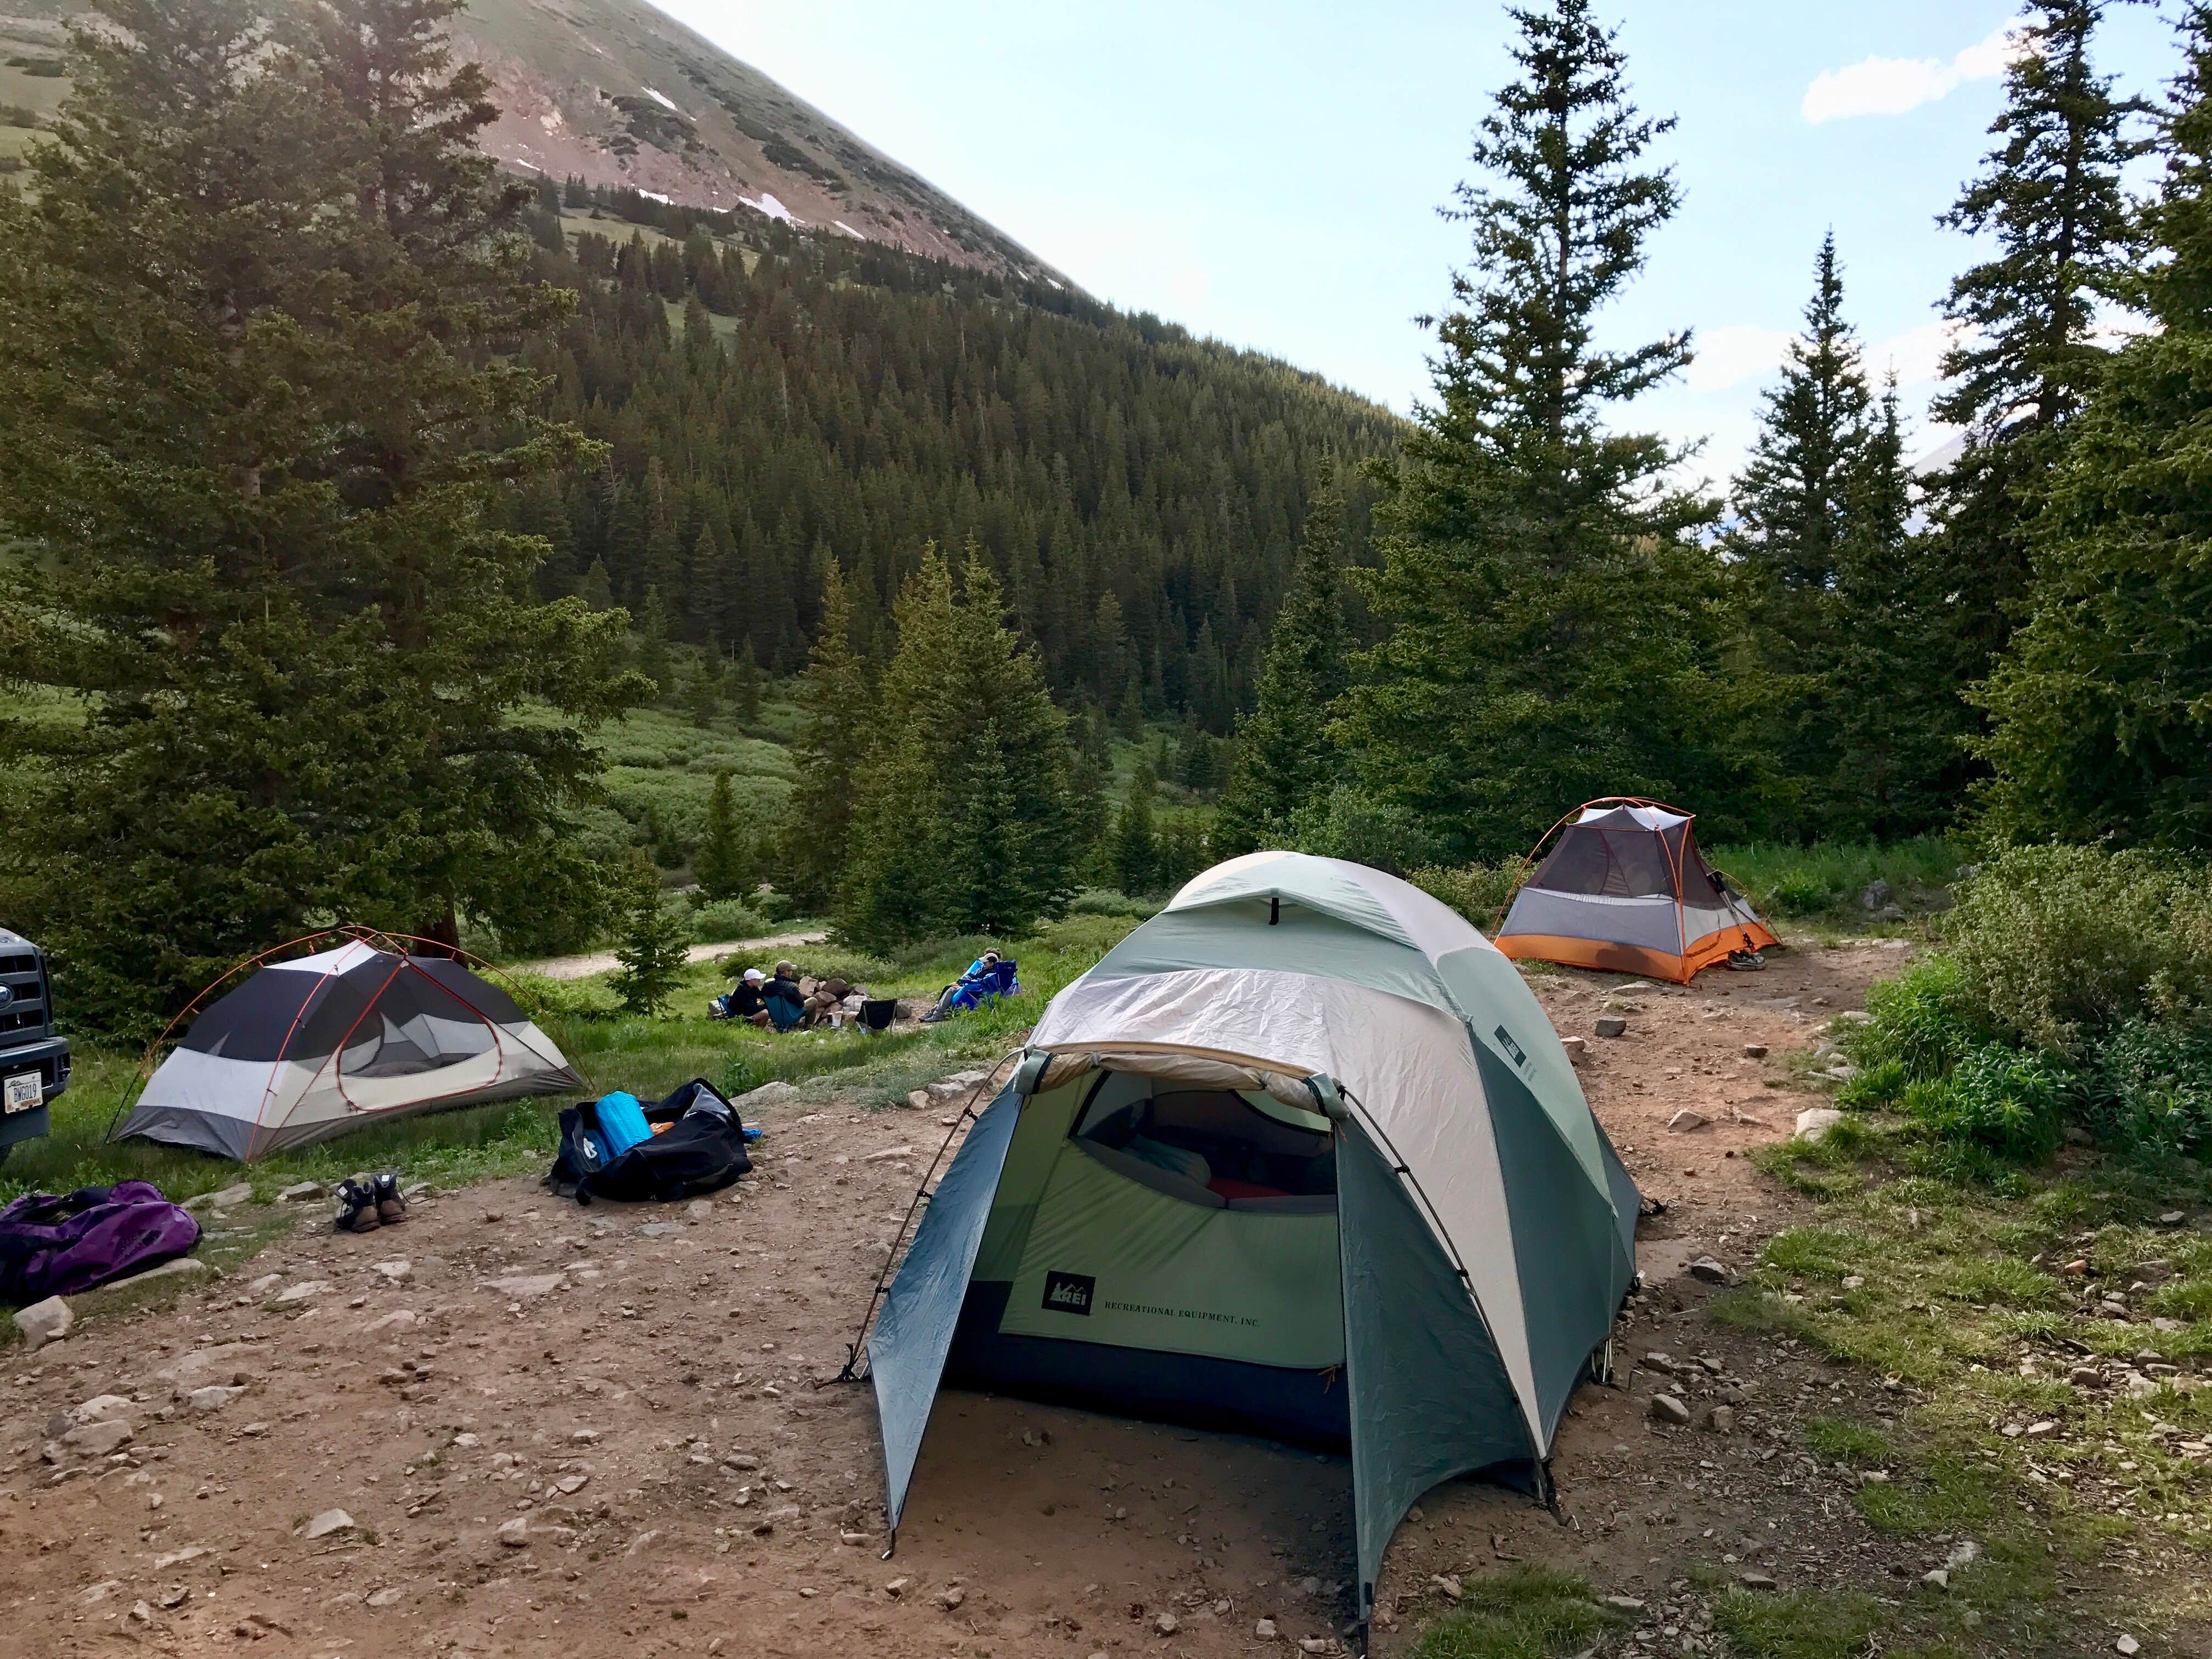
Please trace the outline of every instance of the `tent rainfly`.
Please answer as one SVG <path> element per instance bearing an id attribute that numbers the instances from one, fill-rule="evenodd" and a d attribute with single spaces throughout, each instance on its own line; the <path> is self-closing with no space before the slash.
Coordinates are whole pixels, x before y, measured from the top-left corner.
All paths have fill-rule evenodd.
<path id="1" fill-rule="evenodd" d="M 243 1162 L 341 1134 L 370 1121 L 580 1087 L 581 1081 L 557 1048 L 503 992 L 450 958 L 410 954 L 355 939 L 337 948 L 264 965 L 205 1009 L 155 1073 L 116 1134 L 196 1148 Z"/>
<path id="2" fill-rule="evenodd" d="M 1604 1362 L 1614 1316 L 1632 1281 L 1638 1193 L 1589 1108 L 1555 1032 L 1514 967 L 1461 916 L 1407 883 L 1352 863 L 1272 851 L 1231 860 L 1200 876 L 1048 1006 L 1012 1079 L 973 1125 L 932 1199 L 867 1344 L 896 1533 L 935 1395 L 945 1382 L 1351 1447 L 1362 1619 L 1384 1549 L 1405 1511 L 1434 1483 L 1479 1469 L 1547 1485 L 1544 1466 L 1570 1393 Z"/>
<path id="3" fill-rule="evenodd" d="M 1751 908 L 1701 856 L 1692 830 L 1692 813 L 1637 798 L 1607 798 L 1584 805 L 1566 821 L 1552 851 L 1517 893 L 1496 941 L 1509 957 L 1638 975 L 1685 984 L 1705 967 L 1733 959 L 1749 959 L 1778 940 Z"/>

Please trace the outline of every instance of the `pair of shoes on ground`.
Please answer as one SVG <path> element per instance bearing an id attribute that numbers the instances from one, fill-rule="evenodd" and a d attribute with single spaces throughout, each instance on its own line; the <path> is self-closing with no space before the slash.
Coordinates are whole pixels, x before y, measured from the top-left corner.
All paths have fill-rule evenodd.
<path id="1" fill-rule="evenodd" d="M 344 1180 L 337 1189 L 341 1209 L 335 1224 L 337 1230 L 362 1234 L 385 1224 L 396 1224 L 406 1219 L 407 1206 L 400 1193 L 398 1176 L 392 1172 L 382 1172 L 366 1178 Z"/>

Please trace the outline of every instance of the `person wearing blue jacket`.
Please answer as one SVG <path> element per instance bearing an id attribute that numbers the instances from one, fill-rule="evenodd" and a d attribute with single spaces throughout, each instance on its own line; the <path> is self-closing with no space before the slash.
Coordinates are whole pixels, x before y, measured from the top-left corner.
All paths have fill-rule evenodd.
<path id="1" fill-rule="evenodd" d="M 963 990 L 981 987 L 988 980 L 989 994 L 997 994 L 996 971 L 1002 958 L 996 951 L 988 951 L 972 963 L 958 980 L 945 988 L 935 1006 L 922 1019 L 922 1023 L 939 1023 L 957 1012 L 955 1004 Z"/>

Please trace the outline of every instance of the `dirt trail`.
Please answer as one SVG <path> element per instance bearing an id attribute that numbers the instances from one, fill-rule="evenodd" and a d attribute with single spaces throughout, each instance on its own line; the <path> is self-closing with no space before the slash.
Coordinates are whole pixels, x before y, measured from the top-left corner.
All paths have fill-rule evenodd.
<path id="1" fill-rule="evenodd" d="M 727 954 L 797 947 L 820 944 L 828 937 L 821 930 L 784 933 L 749 939 L 692 945 L 686 951 L 687 963 L 696 963 Z M 572 980 L 611 970 L 619 965 L 617 957 L 611 951 L 536 961 L 515 965 L 518 971 L 527 971 L 556 980 Z"/>
<path id="2" fill-rule="evenodd" d="M 0 1355 L 0 1626 L 11 1656 L 115 1652 L 118 1638 L 171 1654 L 397 1655 L 1060 1656 L 1252 1653 L 1262 1617 L 1285 1639 L 1334 1644 L 1351 1610 L 1347 1462 L 1271 1443 L 965 1394 L 942 1397 L 894 1560 L 884 1562 L 873 1401 L 866 1387 L 830 1382 L 918 1175 L 945 1133 L 939 1112 L 827 1109 L 769 1120 L 758 1171 L 730 1194 L 672 1211 L 575 1206 L 514 1181 L 427 1200 L 405 1224 L 356 1237 L 303 1227 L 226 1281 L 161 1313 L 95 1316 L 58 1346 Z M 1681 1355 L 1689 1381 L 1637 1370 L 1625 1389 L 1585 1389 L 1562 1431 L 1555 1467 L 1566 1523 L 1504 1489 L 1455 1481 L 1431 1492 L 1388 1559 L 1377 1650 L 1401 1650 L 1414 1617 L 1442 1605 L 1431 1577 L 1525 1559 L 1586 1571 L 1601 1593 L 1641 1598 L 1656 1651 L 1696 1651 L 1696 1615 L 1670 1613 L 1663 1587 L 1689 1561 L 1734 1560 L 1790 1588 L 1893 1565 L 1858 1520 L 1839 1477 L 1806 1468 L 1796 1423 L 1875 1383 L 1705 1328 L 1692 1255 L 1746 1262 L 1792 1206 L 1740 1153 L 1788 1132 L 1800 1106 L 1780 1061 L 1899 957 L 1874 947 L 1779 954 L 1770 971 L 1631 994 L 1626 1037 L 1590 1036 L 1606 978 L 1564 973 L 1536 982 L 1563 1034 L 1589 1036 L 1588 1092 L 1644 1190 L 1668 1208 L 1644 1228 L 1648 1292 L 1630 1316 L 1623 1351 Z M 103 1394 L 126 1397 L 127 1443 L 41 1455 L 64 1413 Z M 1734 1433 L 1656 1428 L 1644 1412 L 1662 1381 L 1699 1410 L 1735 1400 Z M 1687 1135 L 1664 1127 L 1686 1104 L 1719 1121 Z M 311 1540 L 309 1520 L 337 1508 L 354 1524 Z"/>

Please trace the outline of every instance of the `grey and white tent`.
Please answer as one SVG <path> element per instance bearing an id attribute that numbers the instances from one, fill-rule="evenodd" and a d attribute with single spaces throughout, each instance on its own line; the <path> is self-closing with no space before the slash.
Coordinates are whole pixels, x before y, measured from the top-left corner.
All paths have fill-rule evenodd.
<path id="1" fill-rule="evenodd" d="M 867 1345 L 886 1457 L 889 1522 L 896 1529 L 936 1392 L 946 1382 L 1351 1446 L 1363 1618 L 1385 1547 L 1406 1510 L 1431 1485 L 1478 1469 L 1541 1470 L 1571 1392 L 1600 1359 L 1632 1276 L 1638 1193 L 1583 1098 L 1566 1054 L 1515 967 L 1458 915 L 1407 883 L 1349 862 L 1262 852 L 1203 873 L 1048 1006 L 1012 1080 L 975 1122 L 931 1200 Z"/>
<path id="2" fill-rule="evenodd" d="M 339 1135 L 366 1123 L 416 1113 L 578 1088 L 581 1081 L 553 1042 L 502 992 L 453 960 L 386 949 L 357 939 L 334 949 L 263 966 L 204 1010 L 154 1074 L 117 1133 L 200 1149 L 243 1161 Z"/>

